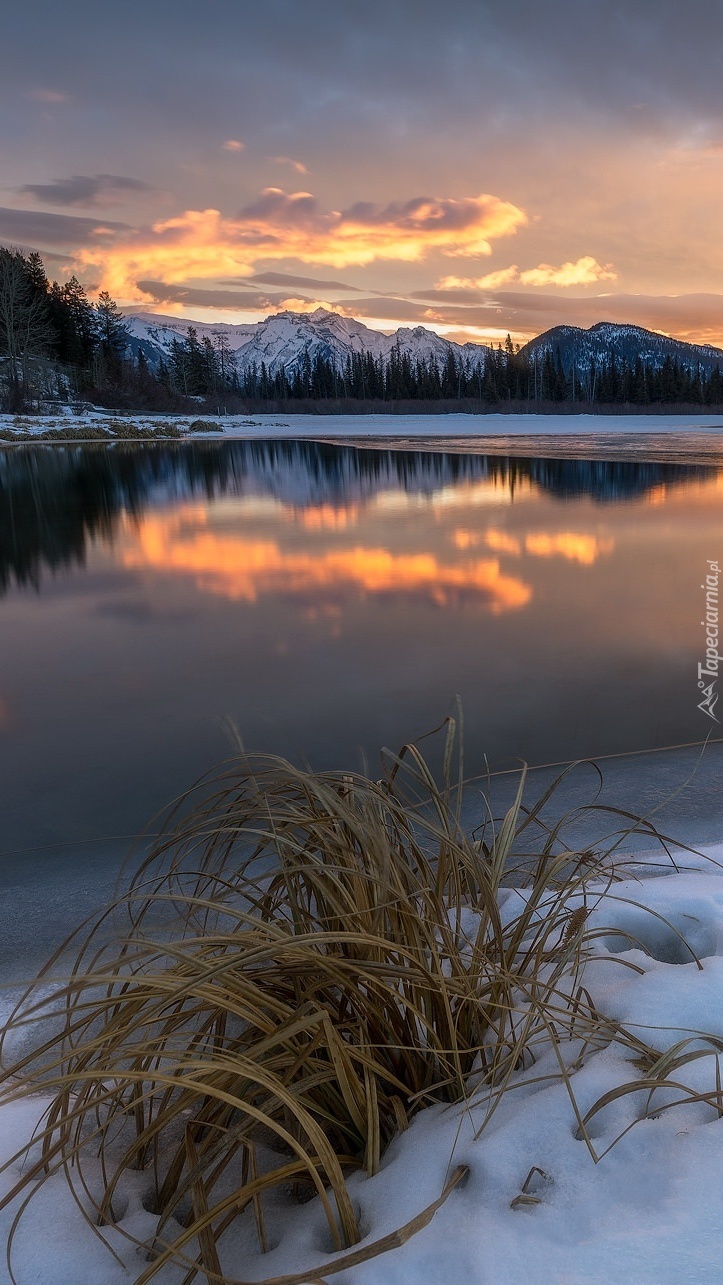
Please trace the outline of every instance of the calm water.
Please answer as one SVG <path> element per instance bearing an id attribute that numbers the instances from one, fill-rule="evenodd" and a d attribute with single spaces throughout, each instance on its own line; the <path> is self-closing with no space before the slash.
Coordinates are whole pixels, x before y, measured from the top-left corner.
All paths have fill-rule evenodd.
<path id="1" fill-rule="evenodd" d="M 397 746 L 439 722 L 459 692 L 465 709 L 467 770 L 506 765 L 519 756 L 534 763 L 697 740 L 717 726 L 697 710 L 696 665 L 702 654 L 701 589 L 707 560 L 721 556 L 723 473 L 705 468 L 359 450 L 305 443 L 238 442 L 108 448 L 37 448 L 0 453 L 0 809 L 3 852 L 130 834 L 231 748 L 224 727 L 230 719 L 248 747 L 280 753 L 315 766 L 377 767 L 379 746 Z"/>

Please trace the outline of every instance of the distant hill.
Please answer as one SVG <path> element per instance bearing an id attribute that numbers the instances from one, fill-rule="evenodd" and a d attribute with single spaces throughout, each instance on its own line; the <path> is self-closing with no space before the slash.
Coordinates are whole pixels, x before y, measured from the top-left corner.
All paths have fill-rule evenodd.
<path id="1" fill-rule="evenodd" d="M 600 322 L 587 329 L 563 325 L 549 329 L 528 343 L 521 350 L 521 355 L 541 362 L 547 354 L 559 355 L 565 375 L 570 375 L 573 369 L 581 376 L 589 371 L 591 359 L 598 365 L 609 360 L 612 354 L 632 367 L 639 358 L 646 366 L 659 370 L 667 357 L 692 372 L 699 368 L 707 375 L 718 366 L 723 370 L 723 350 L 707 345 L 692 344 L 665 336 L 638 326 L 608 322 Z"/>

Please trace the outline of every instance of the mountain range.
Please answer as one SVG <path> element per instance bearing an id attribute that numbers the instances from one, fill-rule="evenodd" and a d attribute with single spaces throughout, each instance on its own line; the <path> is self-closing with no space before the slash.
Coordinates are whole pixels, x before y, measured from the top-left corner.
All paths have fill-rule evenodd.
<path id="1" fill-rule="evenodd" d="M 173 342 L 183 341 L 191 325 L 201 342 L 207 336 L 216 344 L 222 341 L 235 363 L 240 376 L 263 363 L 271 377 L 284 370 L 292 378 L 307 353 L 312 363 L 318 355 L 326 360 L 338 371 L 342 371 L 350 354 L 368 354 L 386 361 L 394 349 L 409 356 L 413 364 L 420 359 L 427 363 L 433 358 L 441 370 L 451 353 L 469 374 L 484 367 L 491 348 L 470 342 L 459 344 L 423 327 L 401 328 L 389 335 L 327 309 L 319 308 L 310 313 L 280 312 L 254 324 L 202 323 L 140 311 L 126 318 L 132 353 L 142 351 L 152 368 L 169 357 Z M 548 353 L 559 356 L 566 375 L 574 368 L 579 375 L 589 370 L 591 359 L 598 364 L 609 359 L 611 354 L 633 366 L 638 357 L 648 366 L 658 370 L 669 357 L 688 370 L 700 369 L 707 374 L 717 366 L 723 367 L 723 350 L 707 345 L 690 344 L 637 326 L 600 322 L 587 329 L 569 326 L 556 326 L 532 340 L 520 350 L 522 355 L 540 363 Z"/>

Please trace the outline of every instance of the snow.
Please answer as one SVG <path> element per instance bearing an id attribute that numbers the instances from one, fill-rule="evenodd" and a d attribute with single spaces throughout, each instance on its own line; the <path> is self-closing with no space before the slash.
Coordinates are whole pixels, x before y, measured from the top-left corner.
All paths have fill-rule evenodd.
<path id="1" fill-rule="evenodd" d="M 51 428 L 72 428 L 78 432 L 85 426 L 104 427 L 115 421 L 155 431 L 167 423 L 187 432 L 195 418 L 218 425 L 218 437 L 243 439 L 266 438 L 356 439 L 360 440 L 393 439 L 397 445 L 400 439 L 460 440 L 466 444 L 483 446 L 486 438 L 583 438 L 589 441 L 596 436 L 607 440 L 623 434 L 641 436 L 678 434 L 707 436 L 723 433 L 723 416 L 666 414 L 597 416 L 587 415 L 450 414 L 432 415 L 255 414 L 222 416 L 206 411 L 188 415 L 163 415 L 156 413 L 118 413 L 88 410 L 78 414 L 65 409 L 44 417 L 0 415 L 0 430 L 21 431 L 36 436 Z M 214 433 L 202 433 L 198 438 L 213 439 Z"/>
<path id="2" fill-rule="evenodd" d="M 125 320 L 131 336 L 142 345 L 151 361 L 168 356 L 173 342 L 186 337 L 189 326 L 193 326 L 200 341 L 207 338 L 214 342 L 223 335 L 240 374 L 264 363 L 272 376 L 284 369 L 290 375 L 298 369 L 302 355 L 308 353 L 311 362 L 318 356 L 330 361 L 338 371 L 343 370 L 348 355 L 368 353 L 376 359 L 388 359 L 393 349 L 398 347 L 414 361 L 434 359 L 441 368 L 450 352 L 463 361 L 468 370 L 483 366 L 488 348 L 470 342 L 460 345 L 420 326 L 413 329 L 401 328 L 391 335 L 368 327 L 364 323 L 323 308 L 318 308 L 310 313 L 298 313 L 287 310 L 270 315 L 258 323 L 222 324 L 197 323 L 140 312 Z"/>
<path id="3" fill-rule="evenodd" d="M 638 855 L 619 882 L 588 888 L 589 924 L 596 935 L 583 980 L 598 1009 L 663 1052 L 684 1039 L 703 1054 L 675 1073 L 679 1088 L 649 1098 L 643 1087 L 612 1101 L 589 1120 L 590 1146 L 581 1135 L 569 1092 L 559 1077 L 557 1055 L 551 1047 L 530 1070 L 519 1073 L 493 1114 L 483 1093 L 461 1107 L 434 1107 L 423 1112 L 389 1146 L 376 1176 L 353 1175 L 348 1183 L 365 1235 L 361 1248 L 400 1228 L 437 1200 L 453 1169 L 463 1164 L 470 1172 L 425 1226 L 402 1245 L 333 1276 L 342 1285 L 544 1285 L 608 1285 L 612 1281 L 657 1285 L 720 1281 L 723 1232 L 719 1195 L 723 1178 L 723 1119 L 714 1102 L 687 1101 L 686 1089 L 715 1095 L 719 1055 L 723 1031 L 723 843 L 686 856 L 686 869 L 660 874 L 660 860 Z M 136 1279 L 146 1264 L 129 1235 L 151 1237 L 155 1223 L 142 1173 L 128 1175 L 118 1199 L 115 1226 L 99 1229 L 85 1223 L 61 1175 L 51 1178 L 25 1211 L 13 1240 L 13 1265 L 18 1285 L 114 1285 Z M 333 1262 L 317 1200 L 305 1205 L 275 1205 L 267 1212 L 272 1251 L 259 1256 L 243 1219 L 224 1237 L 222 1261 L 229 1278 L 248 1281 L 308 1270 L 310 1280 L 331 1277 Z M 579 1040 L 557 1049 L 568 1065 L 576 1106 L 582 1115 L 605 1094 L 640 1077 L 623 1042 L 612 1038 L 604 1047 L 584 1048 Z M 1 1109 L 0 1158 L 9 1158 L 41 1118 L 45 1102 L 38 1096 Z M 182 1271 L 168 1267 L 156 1278 L 165 1285 L 182 1281 Z M 7 1238 L 15 1208 L 3 1212 L 0 1231 Z M 17 1175 L 12 1164 L 0 1181 L 6 1192 Z M 0 1265 L 0 1282 L 11 1281 L 6 1267 Z"/>

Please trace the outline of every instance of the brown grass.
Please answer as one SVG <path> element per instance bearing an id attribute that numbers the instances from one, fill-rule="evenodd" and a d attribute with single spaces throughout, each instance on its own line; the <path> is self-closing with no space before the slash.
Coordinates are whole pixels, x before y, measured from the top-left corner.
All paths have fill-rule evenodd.
<path id="1" fill-rule="evenodd" d="M 124 1173 L 142 1169 L 151 1183 L 159 1227 L 136 1285 L 144 1285 L 169 1261 L 186 1264 L 185 1280 L 225 1281 L 220 1260 L 223 1233 L 247 1208 L 255 1219 L 260 1247 L 267 1248 L 263 1199 L 275 1189 L 291 1186 L 301 1198 L 319 1197 L 338 1256 L 325 1275 L 388 1247 L 386 1240 L 347 1254 L 361 1234 L 344 1179 L 356 1167 L 374 1175 L 387 1144 L 426 1105 L 464 1101 L 473 1083 L 497 1101 L 516 1071 L 533 1066 L 538 1051 L 575 1036 L 594 1047 L 620 1033 L 597 1012 L 580 979 L 586 947 L 588 883 L 614 877 L 605 856 L 559 850 L 559 826 L 552 827 L 530 857 L 529 825 L 539 822 L 540 804 L 530 812 L 522 807 L 523 782 L 508 814 L 474 841 L 460 826 L 461 790 L 453 788 L 454 724 L 449 721 L 441 786 L 415 745 L 388 759 L 384 778 L 302 771 L 277 758 L 241 754 L 177 808 L 168 832 L 141 866 L 123 906 L 129 927 L 124 940 L 104 946 L 97 925 L 82 944 L 67 984 L 49 1001 L 28 996 L 9 1026 L 17 1030 L 55 1012 L 47 1037 L 5 1071 L 5 1099 L 41 1090 L 54 1098 L 40 1131 L 40 1158 L 30 1156 L 9 1202 L 62 1169 L 99 1225 L 116 1222 L 114 1203 Z M 510 879 L 526 883 L 514 914 L 502 915 L 500 893 Z M 85 1167 L 94 1153 L 103 1159 L 103 1192 L 95 1195 Z M 630 1037 L 636 1057 L 650 1057 L 651 1049 Z M 588 1121 L 576 1113 L 582 1137 Z M 661 1074 L 654 1061 L 647 1079 Z"/>

